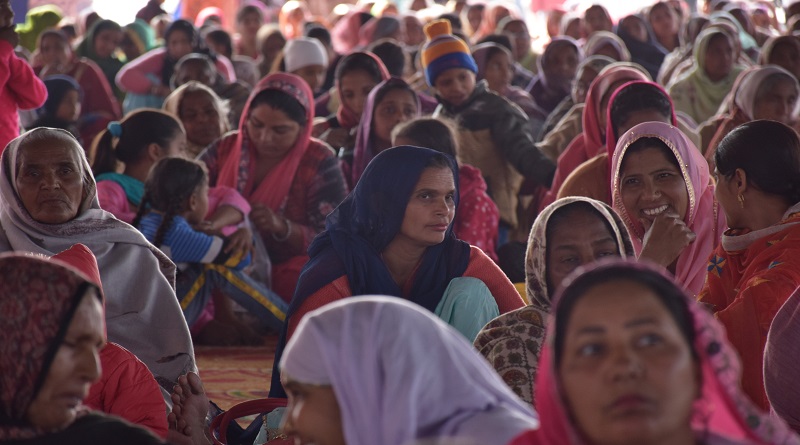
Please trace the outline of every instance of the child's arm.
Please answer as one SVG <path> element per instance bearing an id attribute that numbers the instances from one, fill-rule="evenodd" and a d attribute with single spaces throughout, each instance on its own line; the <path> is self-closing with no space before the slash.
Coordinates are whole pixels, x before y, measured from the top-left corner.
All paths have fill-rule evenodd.
<path id="1" fill-rule="evenodd" d="M 13 29 L 0 29 L 0 58 L 5 62 L 0 65 L 0 79 L 6 79 L 4 87 L 14 96 L 18 109 L 32 109 L 40 107 L 45 101 L 47 97 L 46 87 L 40 79 L 36 76 L 28 63 L 16 56 L 12 42 L 18 38 Z"/>
<path id="2" fill-rule="evenodd" d="M 508 161 L 525 177 L 549 188 L 555 173 L 555 164 L 537 148 L 531 135 L 528 130 L 528 120 L 519 109 L 504 101 L 502 112 L 495 118 L 491 128 L 492 137 L 495 143 L 504 153 Z"/>
<path id="3" fill-rule="evenodd" d="M 251 260 L 249 253 L 239 250 L 227 249 L 229 241 L 223 238 L 206 234 L 193 229 L 185 220 L 176 220 L 165 243 L 169 246 L 171 259 L 177 263 L 191 263 L 220 264 L 235 270 L 241 270 L 250 264 Z"/>

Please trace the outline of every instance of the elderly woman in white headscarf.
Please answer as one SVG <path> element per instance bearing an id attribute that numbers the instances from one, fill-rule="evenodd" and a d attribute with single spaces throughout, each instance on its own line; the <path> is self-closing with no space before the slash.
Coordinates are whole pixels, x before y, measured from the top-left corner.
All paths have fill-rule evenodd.
<path id="1" fill-rule="evenodd" d="M 166 400 L 170 403 L 168 395 L 180 375 L 196 369 L 190 333 L 174 292 L 175 266 L 165 255 L 153 246 L 137 231 L 100 208 L 96 192 L 96 184 L 82 148 L 70 133 L 52 128 L 36 128 L 14 139 L 4 150 L 0 162 L 0 251 L 26 251 L 50 256 L 67 249 L 76 243 L 86 244 L 96 257 L 106 300 L 106 320 L 109 340 L 119 344 L 131 351 L 146 364 L 161 386 Z"/>

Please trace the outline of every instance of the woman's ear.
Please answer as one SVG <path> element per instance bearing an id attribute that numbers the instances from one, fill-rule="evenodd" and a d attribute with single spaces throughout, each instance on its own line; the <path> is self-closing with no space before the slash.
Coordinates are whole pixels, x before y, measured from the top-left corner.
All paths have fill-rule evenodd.
<path id="1" fill-rule="evenodd" d="M 147 147 L 147 155 L 148 159 L 154 163 L 161 159 L 163 156 L 163 150 L 158 144 L 154 143 L 150 143 Z"/>
<path id="2" fill-rule="evenodd" d="M 190 195 L 188 202 L 188 211 L 194 211 L 197 207 L 199 203 L 198 195 L 197 194 L 197 190 Z"/>
<path id="3" fill-rule="evenodd" d="M 735 188 L 736 195 L 744 194 L 748 189 L 748 180 L 746 172 L 742 168 L 737 168 L 734 172 L 732 180 L 732 184 Z"/>

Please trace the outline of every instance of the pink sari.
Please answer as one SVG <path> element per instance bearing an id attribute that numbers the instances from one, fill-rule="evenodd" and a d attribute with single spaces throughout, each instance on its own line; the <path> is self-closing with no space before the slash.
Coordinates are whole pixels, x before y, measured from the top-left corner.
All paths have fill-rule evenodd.
<path id="1" fill-rule="evenodd" d="M 282 91 L 294 98 L 305 108 L 307 121 L 312 123 L 314 110 L 310 101 L 313 95 L 307 83 L 295 75 L 282 73 L 276 73 L 266 77 L 257 84 L 250 96 L 241 116 L 237 138 L 225 138 L 219 148 L 220 153 L 227 153 L 221 166 L 216 185 L 230 187 L 236 189 L 239 176 L 239 169 L 242 150 L 253 150 L 245 124 L 250 113 L 250 107 L 253 100 L 259 93 L 271 89 Z M 287 199 L 294 176 L 311 140 L 312 125 L 307 124 L 302 129 L 294 145 L 286 157 L 277 164 L 258 185 L 253 184 L 255 167 L 253 162 L 249 167 L 249 173 L 243 195 L 251 203 L 261 203 L 278 213 Z"/>
<path id="2" fill-rule="evenodd" d="M 745 396 L 739 385 L 741 366 L 736 352 L 727 340 L 724 327 L 707 311 L 699 305 L 688 295 L 684 295 L 694 330 L 694 343 L 692 347 L 701 371 L 701 393 L 693 405 L 692 429 L 703 437 L 706 444 L 800 444 L 800 439 L 790 431 L 784 422 L 761 411 Z M 540 361 L 540 367 L 536 382 L 536 407 L 540 417 L 540 429 L 517 438 L 511 445 L 582 445 L 588 443 L 571 417 L 559 386 L 558 373 L 553 355 L 553 337 L 556 331 L 556 322 L 553 316 L 548 324 L 548 340 L 544 346 Z M 663 273 L 641 263 L 612 261 L 581 272 L 597 275 L 609 269 L 629 268 L 631 274 L 663 275 Z M 555 299 L 552 313 L 556 313 L 561 295 Z"/>
<path id="3" fill-rule="evenodd" d="M 691 295 L 697 295 L 703 287 L 707 272 L 708 258 L 720 242 L 721 236 L 726 228 L 726 222 L 714 195 L 714 184 L 711 180 L 707 162 L 697 148 L 677 127 L 661 122 L 647 122 L 636 126 L 626 133 L 617 143 L 611 164 L 612 170 L 612 195 L 613 207 L 619 214 L 628 227 L 637 255 L 641 253 L 645 230 L 642 224 L 628 213 L 622 202 L 620 187 L 621 164 L 629 146 L 638 140 L 645 137 L 657 138 L 667 145 L 677 159 L 688 193 L 688 206 L 684 222 L 697 236 L 694 242 L 684 249 L 677 260 L 675 278 Z"/>

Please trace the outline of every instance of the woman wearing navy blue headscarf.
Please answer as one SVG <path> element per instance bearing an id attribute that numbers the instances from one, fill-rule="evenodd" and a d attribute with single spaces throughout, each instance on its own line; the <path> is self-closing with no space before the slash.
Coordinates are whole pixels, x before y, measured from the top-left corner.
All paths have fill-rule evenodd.
<path id="1" fill-rule="evenodd" d="M 277 367 L 284 347 L 303 315 L 326 304 L 355 295 L 378 294 L 400 297 L 424 307 L 455 327 L 471 341 L 483 325 L 491 319 L 493 313 L 505 313 L 524 306 L 524 302 L 506 276 L 480 249 L 455 238 L 451 228 L 458 200 L 457 164 L 453 158 L 430 149 L 407 146 L 399 146 L 383 151 L 371 161 L 354 190 L 326 219 L 326 230 L 316 237 L 309 248 L 310 260 L 300 276 L 277 349 L 270 396 L 285 397 Z"/>

